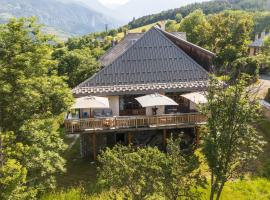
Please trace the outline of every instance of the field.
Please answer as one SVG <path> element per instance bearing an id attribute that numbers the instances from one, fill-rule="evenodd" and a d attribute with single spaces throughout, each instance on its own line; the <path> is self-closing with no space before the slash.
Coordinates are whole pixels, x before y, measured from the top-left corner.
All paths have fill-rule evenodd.
<path id="1" fill-rule="evenodd" d="M 79 154 L 79 140 L 77 140 L 74 146 L 65 153 L 65 157 L 67 160 L 67 173 L 58 176 L 58 188 L 53 192 L 42 197 L 42 200 L 78 200 L 82 199 L 91 200 L 101 200 L 112 199 L 112 195 L 118 192 L 112 191 L 105 191 L 100 188 L 97 182 L 96 169 L 96 165 L 88 161 L 80 159 Z M 266 144 L 265 151 L 259 158 L 254 167 L 255 173 L 252 175 L 247 175 L 246 179 L 228 182 L 225 186 L 221 199 L 224 200 L 262 200 L 270 200 L 270 180 L 262 177 L 270 177 L 270 161 L 269 156 L 270 150 L 270 146 Z M 268 120 L 263 120 L 258 126 L 258 130 L 268 143 L 270 141 L 270 124 Z M 207 199 L 209 195 L 209 188 L 202 189 L 203 195 L 202 199 Z M 67 138 L 65 143 L 69 144 L 73 141 Z M 120 193 L 118 199 L 121 199 Z"/>
<path id="2" fill-rule="evenodd" d="M 157 24 L 159 22 L 147 25 L 137 28 L 129 30 L 129 33 L 139 33 L 145 31 L 147 31 Z M 124 37 L 124 33 L 122 32 L 117 34 L 117 38 L 122 38 Z"/>

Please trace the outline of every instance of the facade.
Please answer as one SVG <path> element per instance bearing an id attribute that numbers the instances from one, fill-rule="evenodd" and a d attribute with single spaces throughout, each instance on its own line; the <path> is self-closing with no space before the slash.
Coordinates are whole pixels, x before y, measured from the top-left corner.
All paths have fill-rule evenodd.
<path id="1" fill-rule="evenodd" d="M 249 54 L 252 58 L 252 56 L 256 56 L 260 51 L 263 46 L 265 37 L 268 37 L 266 36 L 270 35 L 270 33 L 266 33 L 264 30 L 261 34 L 256 34 L 255 39 L 249 46 Z"/>
<path id="2" fill-rule="evenodd" d="M 192 100 L 180 96 L 187 93 L 205 91 L 207 87 L 208 76 L 212 68 L 212 60 L 215 55 L 211 52 L 186 41 L 185 34 L 181 33 L 169 33 L 157 27 L 154 27 L 145 33 L 136 33 L 129 34 L 121 41 L 109 50 L 100 60 L 102 67 L 100 71 L 73 89 L 73 93 L 76 98 L 87 96 L 99 96 L 108 98 L 110 107 L 109 109 L 85 109 L 75 110 L 69 119 L 66 119 L 65 124 L 66 130 L 71 133 L 81 133 L 81 152 L 84 157 L 89 157 L 91 154 L 95 160 L 97 153 L 105 147 L 115 145 L 116 143 L 140 145 L 155 145 L 162 149 L 166 146 L 166 138 L 172 135 L 181 135 L 184 139 L 183 147 L 189 143 L 198 142 L 198 127 L 206 121 L 206 117 L 197 111 L 197 106 Z M 143 108 L 134 98 L 153 93 L 158 93 L 169 97 L 179 104 L 178 106 L 160 106 L 155 109 L 155 114 L 152 107 Z"/>

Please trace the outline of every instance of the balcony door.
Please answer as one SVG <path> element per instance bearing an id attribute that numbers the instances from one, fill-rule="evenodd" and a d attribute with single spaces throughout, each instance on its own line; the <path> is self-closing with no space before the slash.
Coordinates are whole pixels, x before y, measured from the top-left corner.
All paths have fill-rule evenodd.
<path id="1" fill-rule="evenodd" d="M 181 96 L 181 94 L 177 93 L 169 93 L 165 95 L 172 99 L 177 103 L 180 105 L 176 106 L 165 106 L 165 113 L 167 114 L 184 113 L 189 113 L 190 111 L 190 101 L 187 99 Z"/>

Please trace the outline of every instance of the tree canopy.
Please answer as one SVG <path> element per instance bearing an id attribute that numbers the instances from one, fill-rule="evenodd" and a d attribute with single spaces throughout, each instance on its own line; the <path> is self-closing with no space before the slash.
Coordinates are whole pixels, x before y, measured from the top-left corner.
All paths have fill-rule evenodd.
<path id="1" fill-rule="evenodd" d="M 49 187 L 53 187 L 55 183 L 54 178 L 54 174 L 64 171 L 64 160 L 59 154 L 66 148 L 60 136 L 59 127 L 62 122 L 65 113 L 69 108 L 73 101 L 72 95 L 70 90 L 65 82 L 65 77 L 57 76 L 57 62 L 53 60 L 51 55 L 53 51 L 55 43 L 53 37 L 41 33 L 40 26 L 36 24 L 34 18 L 21 18 L 19 19 L 12 19 L 9 23 L 0 26 L 0 128 L 6 132 L 13 131 L 15 142 L 20 143 L 24 146 L 27 146 L 29 150 L 26 155 L 19 158 L 15 161 L 6 161 L 7 165 L 13 162 L 13 166 L 17 166 L 18 171 L 21 165 L 28 172 L 23 175 L 27 186 L 27 190 L 37 194 Z"/>
<path id="2" fill-rule="evenodd" d="M 219 199 L 225 184 L 228 180 L 242 177 L 247 170 L 248 164 L 253 160 L 257 158 L 258 154 L 262 151 L 262 147 L 264 143 L 262 138 L 258 134 L 254 126 L 259 118 L 260 116 L 260 108 L 256 100 L 252 99 L 246 83 L 244 79 L 238 79 L 231 86 L 226 83 L 226 87 L 216 79 L 212 77 L 210 84 L 207 97 L 208 103 L 204 108 L 204 113 L 208 116 L 207 129 L 203 144 L 203 149 L 211 174 L 211 189 L 210 200 L 215 199 Z"/>

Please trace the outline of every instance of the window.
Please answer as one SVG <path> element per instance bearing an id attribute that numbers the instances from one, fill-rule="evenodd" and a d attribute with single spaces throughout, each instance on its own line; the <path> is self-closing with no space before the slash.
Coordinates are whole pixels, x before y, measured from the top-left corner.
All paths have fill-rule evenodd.
<path id="1" fill-rule="evenodd" d="M 119 103 L 120 112 L 120 116 L 138 115 L 145 115 L 145 109 L 141 107 L 141 106 L 135 98 L 136 98 L 143 95 L 123 95 L 125 96 L 120 96 Z"/>
<path id="2" fill-rule="evenodd" d="M 180 95 L 182 94 L 173 93 L 169 93 L 167 94 L 166 95 L 166 96 L 172 99 L 177 103 L 180 105 L 176 106 L 165 106 L 165 112 L 166 114 L 181 113 L 186 113 L 190 112 L 190 101 L 187 99 L 181 96 Z"/>

